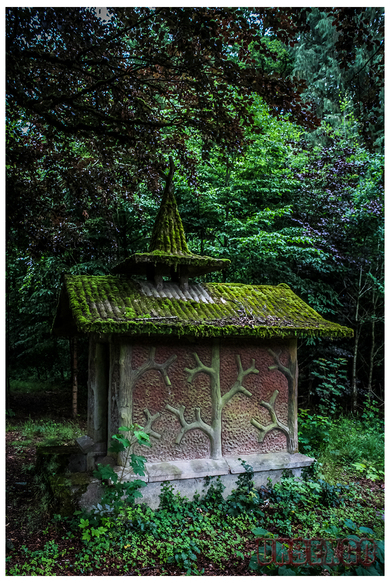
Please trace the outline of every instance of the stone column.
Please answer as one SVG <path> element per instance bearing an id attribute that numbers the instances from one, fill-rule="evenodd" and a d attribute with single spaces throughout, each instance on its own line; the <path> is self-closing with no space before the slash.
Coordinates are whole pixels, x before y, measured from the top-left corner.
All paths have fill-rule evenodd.
<path id="1" fill-rule="evenodd" d="M 290 342 L 290 367 L 293 379 L 291 389 L 289 392 L 289 403 L 288 408 L 289 420 L 289 424 L 292 440 L 292 451 L 289 453 L 298 453 L 298 370 L 297 347 L 297 340 L 295 339 Z"/>
<path id="2" fill-rule="evenodd" d="M 91 336 L 90 340 L 89 361 L 88 405 L 88 434 L 96 444 L 102 442 L 107 443 L 107 424 L 108 402 L 108 381 L 109 375 L 108 364 L 108 344 L 97 342 Z"/>

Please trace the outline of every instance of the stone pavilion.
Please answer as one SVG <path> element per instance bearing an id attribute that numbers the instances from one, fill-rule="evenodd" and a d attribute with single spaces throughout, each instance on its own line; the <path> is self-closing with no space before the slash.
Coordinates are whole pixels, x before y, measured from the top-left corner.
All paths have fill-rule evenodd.
<path id="1" fill-rule="evenodd" d="M 268 476 L 278 479 L 285 468 L 296 474 L 314 461 L 299 452 L 297 417 L 298 372 L 297 338 L 336 338 L 352 336 L 352 330 L 325 320 L 283 283 L 276 286 L 221 283 L 216 274 L 215 283 L 199 283 L 199 276 L 225 269 L 229 260 L 195 255 L 189 251 L 172 186 L 172 164 L 153 231 L 149 251 L 132 255 L 114 268 L 110 276 L 64 276 L 58 308 L 53 328 L 57 335 L 71 336 L 85 334 L 89 336 L 88 426 L 87 436 L 78 440 L 78 470 L 92 472 L 97 462 L 108 461 L 119 471 L 123 462 L 120 454 L 113 459 L 108 451 L 111 436 L 122 426 L 137 423 L 149 434 L 152 448 L 133 445 L 134 452 L 147 457 L 145 481 L 142 500 L 155 507 L 162 482 L 170 480 L 177 489 L 190 498 L 197 489 L 200 493 L 205 476 L 219 476 L 226 487 L 226 495 L 231 492 L 238 474 L 244 471 L 240 460 L 244 459 L 254 468 L 256 485 L 265 484 Z M 130 467 L 126 472 L 126 480 L 134 477 Z"/>

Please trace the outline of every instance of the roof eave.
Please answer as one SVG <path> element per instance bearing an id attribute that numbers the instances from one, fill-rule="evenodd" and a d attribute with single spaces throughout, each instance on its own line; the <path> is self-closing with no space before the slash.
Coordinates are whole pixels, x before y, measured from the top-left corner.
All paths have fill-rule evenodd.
<path id="1" fill-rule="evenodd" d="M 335 339 L 352 338 L 354 334 L 352 329 L 340 326 L 331 328 L 283 327 L 277 326 L 273 327 L 259 326 L 258 327 L 226 325 L 221 326 L 204 323 L 159 323 L 128 321 L 121 323 L 114 320 L 108 320 L 101 322 L 92 322 L 85 320 L 77 322 L 78 332 L 91 333 L 110 333 L 137 336 L 165 336 L 169 335 L 211 338 L 212 337 L 245 337 L 269 339 L 274 338 L 322 338 Z"/>

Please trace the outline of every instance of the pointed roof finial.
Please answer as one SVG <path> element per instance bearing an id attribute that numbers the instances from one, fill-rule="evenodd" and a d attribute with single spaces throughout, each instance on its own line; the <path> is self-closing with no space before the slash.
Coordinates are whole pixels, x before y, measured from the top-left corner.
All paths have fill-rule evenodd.
<path id="1" fill-rule="evenodd" d="M 157 289 L 161 289 L 163 285 L 163 276 L 170 276 L 173 281 L 179 282 L 182 287 L 188 286 L 188 278 L 223 269 L 229 265 L 230 259 L 216 259 L 209 257 L 196 255 L 190 252 L 187 245 L 183 226 L 173 191 L 173 176 L 175 169 L 172 157 L 169 157 L 169 171 L 167 175 L 161 171 L 160 174 L 166 183 L 160 208 L 153 228 L 149 252 L 145 253 L 137 253 L 129 257 L 113 268 L 112 273 L 131 275 L 136 274 L 145 274 L 149 280 L 155 283 Z"/>
<path id="2" fill-rule="evenodd" d="M 161 171 L 160 174 L 166 182 L 166 183 L 160 208 L 153 229 L 149 251 L 158 251 L 175 254 L 190 254 L 187 246 L 183 224 L 177 206 L 176 200 L 174 195 L 173 178 L 175 168 L 171 155 L 169 158 L 170 166 L 168 176 Z"/>

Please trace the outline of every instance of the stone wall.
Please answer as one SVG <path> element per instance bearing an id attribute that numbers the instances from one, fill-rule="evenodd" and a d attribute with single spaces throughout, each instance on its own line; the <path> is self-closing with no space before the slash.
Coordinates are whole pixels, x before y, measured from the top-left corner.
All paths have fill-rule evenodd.
<path id="1" fill-rule="evenodd" d="M 296 340 L 274 342 L 237 340 L 191 341 L 177 340 L 139 341 L 113 336 L 110 346 L 110 361 L 108 407 L 108 434 L 113 435 L 120 425 L 129 425 L 131 421 L 145 427 L 151 438 L 152 448 L 135 446 L 135 452 L 146 456 L 149 462 L 176 461 L 176 460 L 237 458 L 244 454 L 283 452 L 296 453 L 297 447 L 296 395 L 297 387 Z M 105 371 L 96 372 L 97 359 L 93 360 L 94 368 L 90 379 L 103 378 Z M 100 426 L 96 421 L 89 426 Z M 99 353 L 95 346 L 92 354 Z M 96 411 L 96 397 L 93 402 Z"/>

